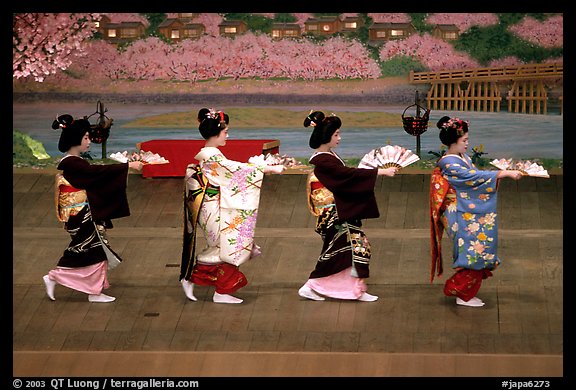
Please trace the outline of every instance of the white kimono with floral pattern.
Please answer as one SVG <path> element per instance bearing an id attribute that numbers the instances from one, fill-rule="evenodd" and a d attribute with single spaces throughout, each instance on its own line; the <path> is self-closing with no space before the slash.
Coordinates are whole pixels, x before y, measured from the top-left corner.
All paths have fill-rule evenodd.
<path id="1" fill-rule="evenodd" d="M 489 170 L 478 170 L 472 162 L 469 156 L 464 154 L 463 156 L 451 155 L 446 155 L 441 158 L 438 163 L 444 177 L 456 191 L 456 202 L 452 203 L 445 211 L 447 222 L 446 231 L 454 241 L 453 266 L 477 270 L 492 269 L 499 264 L 500 260 L 497 255 L 498 239 L 497 196 L 497 171 Z"/>
<path id="2" fill-rule="evenodd" d="M 247 163 L 242 163 L 227 159 L 217 147 L 203 147 L 195 157 L 198 161 L 203 174 L 208 181 L 210 186 L 219 188 L 218 192 L 211 196 L 207 193 L 200 207 L 198 222 L 207 242 L 207 246 L 197 255 L 196 259 L 199 263 L 210 264 L 216 264 L 224 262 L 239 266 L 249 259 L 254 245 L 254 236 L 263 175 L 264 166 Z"/>

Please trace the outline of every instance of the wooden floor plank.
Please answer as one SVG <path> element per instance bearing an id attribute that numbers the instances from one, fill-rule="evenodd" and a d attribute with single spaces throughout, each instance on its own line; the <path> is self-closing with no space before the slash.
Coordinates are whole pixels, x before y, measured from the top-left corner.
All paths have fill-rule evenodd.
<path id="1" fill-rule="evenodd" d="M 182 229 L 181 199 L 177 193 L 182 179 L 150 180 L 130 175 L 128 191 L 132 216 L 118 220 L 108 234 L 112 246 L 125 262 L 110 273 L 110 294 L 118 298 L 111 304 L 89 304 L 86 295 L 57 285 L 55 303 L 47 298 L 41 277 L 55 265 L 70 237 L 53 218 L 51 178 L 31 174 L 15 174 L 13 210 L 13 351 L 17 361 L 12 371 L 31 375 L 88 374 L 85 362 L 95 358 L 90 372 L 99 375 L 198 374 L 220 373 L 217 366 L 234 354 L 250 353 L 231 375 L 278 373 L 283 375 L 361 373 L 446 374 L 472 375 L 472 370 L 455 363 L 457 357 L 485 356 L 479 362 L 484 373 L 516 373 L 522 369 L 506 362 L 505 369 L 493 363 L 507 357 L 530 368 L 540 364 L 533 372 L 562 373 L 561 363 L 564 349 L 562 176 L 544 185 L 538 181 L 504 184 L 499 191 L 499 252 L 503 265 L 482 285 L 481 294 L 487 305 L 481 309 L 460 307 L 442 293 L 443 282 L 453 274 L 450 265 L 451 244 L 445 237 L 445 275 L 429 282 L 429 226 L 427 206 L 428 176 L 379 178 L 376 185 L 381 218 L 366 221 L 364 227 L 373 249 L 368 291 L 379 296 L 377 302 L 309 301 L 296 294 L 314 267 L 322 245 L 305 202 L 305 176 L 265 176 L 256 236 L 263 254 L 240 267 L 250 283 L 236 294 L 246 301 L 238 306 L 212 303 L 213 287 L 196 286 L 197 303 L 187 300 L 178 281 Z M 360 352 L 371 364 L 357 364 Z M 334 373 L 324 360 L 341 369 Z M 133 364 L 149 364 L 146 372 Z M 183 355 L 196 367 L 181 362 Z M 204 246 L 204 238 L 198 237 L 198 247 Z M 133 367 L 122 371 L 119 364 Z M 292 366 L 278 368 L 275 363 Z"/>
<path id="2" fill-rule="evenodd" d="M 404 378 L 410 384 L 410 377 L 487 378 L 545 378 L 552 382 L 550 386 L 560 386 L 563 373 L 563 358 L 559 356 L 542 356 L 495 354 L 379 353 L 299 353 L 287 352 L 281 353 L 259 352 L 199 352 L 178 351 L 174 352 L 95 352 L 91 353 L 51 352 L 14 352 L 15 377 L 35 376 L 48 377 L 117 377 L 119 381 L 124 377 L 185 377 L 189 378 L 264 377 L 341 377 L 380 378 L 379 382 L 386 383 L 386 378 Z M 44 369 L 39 375 L 31 367 L 41 365 Z M 237 364 L 228 364 L 231 360 Z M 25 375 L 31 372 L 35 375 Z"/>
<path id="3" fill-rule="evenodd" d="M 404 223 L 408 207 L 408 193 L 402 192 L 395 192 L 390 194 L 388 200 L 386 218 L 383 227 L 389 229 L 398 228 L 402 229 L 405 228 Z"/>

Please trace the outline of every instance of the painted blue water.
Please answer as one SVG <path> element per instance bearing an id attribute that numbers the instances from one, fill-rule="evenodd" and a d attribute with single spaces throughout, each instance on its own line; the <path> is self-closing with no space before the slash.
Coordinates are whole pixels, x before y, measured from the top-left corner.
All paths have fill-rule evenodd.
<path id="1" fill-rule="evenodd" d="M 557 114 L 541 115 L 497 113 L 441 111 L 432 111 L 428 130 L 420 136 L 422 158 L 433 157 L 428 151 L 439 152 L 441 145 L 435 123 L 442 115 L 457 116 L 470 122 L 470 148 L 482 144 L 487 158 L 563 158 L 563 116 Z M 195 112 L 198 108 L 187 105 L 159 104 L 154 105 L 136 104 L 106 104 L 108 116 L 115 119 L 106 145 L 107 153 L 136 150 L 136 143 L 156 139 L 201 139 L 192 116 L 190 129 L 176 129 L 156 128 L 134 129 L 123 126 L 128 123 L 141 117 L 173 112 Z M 13 105 L 13 128 L 28 134 L 43 144 L 47 152 L 54 158 L 62 154 L 56 149 L 60 132 L 51 129 L 51 123 L 58 114 L 68 113 L 78 117 L 92 114 L 96 109 L 96 104 L 78 103 L 52 103 L 19 103 Z M 371 149 L 388 144 L 401 145 L 416 152 L 416 137 L 406 133 L 402 127 L 364 128 L 347 128 L 344 122 L 342 129 L 342 140 L 337 151 L 344 158 L 361 157 Z M 313 151 L 307 146 L 311 128 L 303 128 L 301 123 L 295 123 L 294 128 L 286 129 L 265 128 L 253 129 L 234 129 L 232 119 L 229 139 L 280 139 L 280 153 L 299 158 L 307 158 Z M 356 107 L 328 107 L 327 110 L 340 111 L 377 111 L 402 113 L 403 108 L 369 107 Z M 96 159 L 101 157 L 102 147 L 98 144 L 92 144 L 91 153 Z M 286 109 L 301 111 L 306 114 L 310 108 L 304 107 L 282 107 Z"/>

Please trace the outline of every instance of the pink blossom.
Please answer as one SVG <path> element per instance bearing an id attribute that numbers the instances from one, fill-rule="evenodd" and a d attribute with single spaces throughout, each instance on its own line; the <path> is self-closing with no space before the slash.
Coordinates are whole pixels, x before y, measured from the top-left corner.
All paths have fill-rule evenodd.
<path id="1" fill-rule="evenodd" d="M 207 33 L 198 39 L 187 39 L 172 44 L 153 36 L 137 40 L 121 49 L 103 40 L 89 40 L 95 31 L 94 22 L 100 20 L 101 14 L 63 14 L 14 14 L 13 55 L 13 78 L 25 81 L 29 79 L 39 82 L 48 81 L 72 87 L 87 80 L 94 83 L 105 81 L 137 80 L 141 83 L 156 81 L 188 81 L 192 83 L 206 80 L 235 79 L 268 79 L 275 78 L 310 81 L 328 79 L 368 79 L 382 77 L 379 63 L 372 58 L 366 46 L 356 39 L 334 37 L 319 41 L 306 38 L 273 40 L 269 34 L 249 32 L 231 38 L 219 36 L 219 26 L 224 16 L 216 13 L 203 13 L 196 16 L 193 22 L 205 24 Z M 385 42 L 379 50 L 379 61 L 386 61 L 396 56 L 411 57 L 433 71 L 466 68 L 475 68 L 480 66 L 468 53 L 456 51 L 452 44 L 426 34 L 412 34 L 405 39 Z M 542 23 L 528 17 L 510 28 L 511 32 L 529 41 L 548 47 L 563 44 L 562 15 L 553 15 Z M 463 31 L 473 25 L 490 25 L 498 22 L 496 14 L 437 13 L 427 17 L 427 23 L 454 23 Z M 410 22 L 409 15 L 403 13 L 369 14 L 376 22 Z M 509 66 L 523 63 L 516 57 L 506 57 L 490 62 L 489 66 Z M 122 21 L 138 20 L 143 16 L 136 14 L 105 14 L 112 19 Z M 303 28 L 305 20 L 315 15 L 308 13 L 293 14 Z M 543 61 L 545 62 L 563 62 L 561 57 Z M 356 14 L 348 13 L 341 16 L 351 16 Z"/>
<path id="2" fill-rule="evenodd" d="M 379 52 L 380 60 L 385 61 L 395 56 L 404 56 L 411 57 L 425 65 L 429 69 L 433 71 L 438 70 L 445 70 L 465 68 L 474 68 L 480 66 L 478 62 L 472 58 L 466 53 L 456 51 L 451 44 L 442 40 L 443 39 L 432 37 L 430 34 L 426 33 L 422 35 L 414 34 L 407 38 L 401 40 L 389 41 L 382 46 Z"/>
<path id="3" fill-rule="evenodd" d="M 224 18 L 221 14 L 215 13 L 202 13 L 191 20 L 193 21 L 191 22 L 205 25 L 205 30 L 206 34 L 213 36 L 219 36 L 219 24 L 221 24 Z"/>
<path id="4" fill-rule="evenodd" d="M 493 13 L 432 13 L 425 20 L 428 25 L 445 24 L 455 24 L 459 29 L 460 33 L 463 33 L 473 26 L 487 26 L 499 24 L 499 19 L 497 15 Z"/>
<path id="5" fill-rule="evenodd" d="M 509 31 L 521 38 L 536 45 L 547 48 L 558 47 L 563 47 L 563 15 L 555 15 L 541 22 L 531 17 L 527 16 L 519 23 L 509 27 Z"/>
<path id="6" fill-rule="evenodd" d="M 105 15 L 109 18 L 111 23 L 134 22 L 141 22 L 144 26 L 148 27 L 150 24 L 146 17 L 138 13 L 103 13 L 100 15 Z"/>
<path id="7" fill-rule="evenodd" d="M 498 67 L 515 66 L 524 64 L 524 62 L 514 56 L 510 56 L 502 58 L 493 60 L 489 62 L 488 66 L 491 67 Z"/>
<path id="8" fill-rule="evenodd" d="M 93 35 L 96 30 L 95 24 L 100 18 L 100 14 L 42 13 L 25 13 L 13 15 L 13 77 L 17 79 L 24 77 L 33 77 L 36 81 L 41 82 L 49 75 L 54 74 L 61 70 L 67 69 L 72 63 L 73 58 L 86 54 L 82 42 Z"/>
<path id="9" fill-rule="evenodd" d="M 407 23 L 411 22 L 411 17 L 406 13 L 368 13 L 368 16 L 371 17 L 374 23 Z"/>

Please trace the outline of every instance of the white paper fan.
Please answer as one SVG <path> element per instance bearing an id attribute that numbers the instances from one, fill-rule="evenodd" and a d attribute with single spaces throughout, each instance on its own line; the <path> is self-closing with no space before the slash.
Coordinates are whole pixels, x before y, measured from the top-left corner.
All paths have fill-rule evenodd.
<path id="1" fill-rule="evenodd" d="M 148 151 L 132 152 L 125 151 L 123 152 L 118 152 L 110 154 L 109 158 L 120 162 L 142 161 L 145 164 L 166 164 L 170 161 L 156 153 Z"/>
<path id="2" fill-rule="evenodd" d="M 529 160 L 519 160 L 500 158 L 502 159 L 495 159 L 490 162 L 490 164 L 502 170 L 516 170 L 520 171 L 523 175 L 530 176 L 538 177 L 549 178 L 549 175 L 546 169 L 542 166 L 536 163 Z"/>
<path id="3" fill-rule="evenodd" d="M 267 153 L 266 155 L 263 154 L 255 156 L 250 157 L 248 161 L 250 163 L 256 164 L 277 165 L 283 165 L 286 167 L 292 167 L 301 165 L 295 158 L 284 155 Z"/>
<path id="4" fill-rule="evenodd" d="M 374 149 L 367 153 L 361 160 L 358 167 L 361 168 L 384 168 L 395 167 L 399 169 L 407 166 L 419 160 L 419 156 L 408 149 L 397 145 L 388 145 Z"/>

